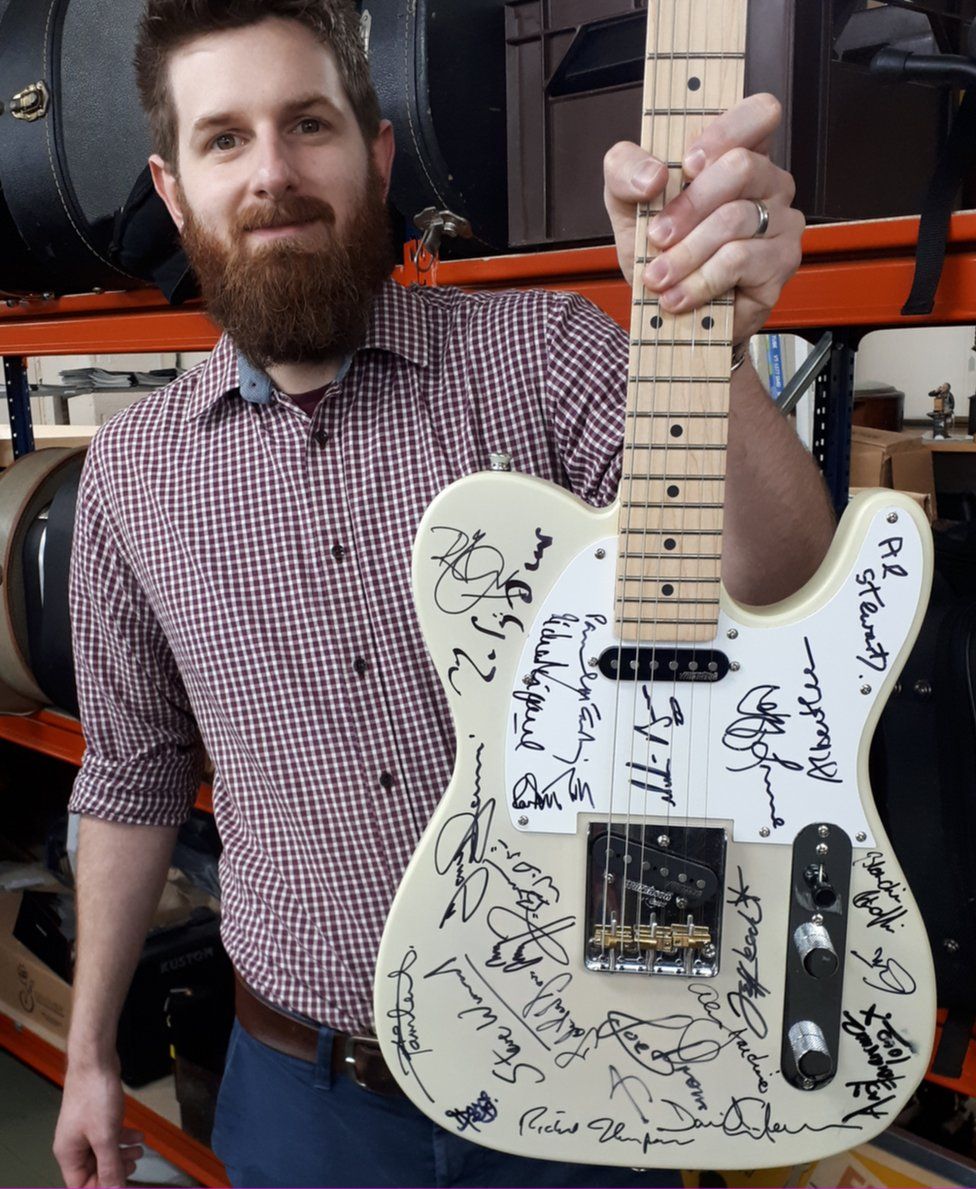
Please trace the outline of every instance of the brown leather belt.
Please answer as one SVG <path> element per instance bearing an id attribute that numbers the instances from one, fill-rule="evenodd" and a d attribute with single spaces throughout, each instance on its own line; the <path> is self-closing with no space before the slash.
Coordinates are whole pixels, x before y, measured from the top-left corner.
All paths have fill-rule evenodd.
<path id="1" fill-rule="evenodd" d="M 283 1013 L 257 997 L 237 975 L 235 993 L 235 1005 L 237 1017 L 242 1027 L 256 1040 L 281 1053 L 314 1064 L 318 1061 L 319 1029 Z M 348 1076 L 364 1089 L 391 1097 L 403 1094 L 386 1065 L 376 1038 L 334 1032 L 331 1056 L 331 1069 L 333 1076 Z"/>

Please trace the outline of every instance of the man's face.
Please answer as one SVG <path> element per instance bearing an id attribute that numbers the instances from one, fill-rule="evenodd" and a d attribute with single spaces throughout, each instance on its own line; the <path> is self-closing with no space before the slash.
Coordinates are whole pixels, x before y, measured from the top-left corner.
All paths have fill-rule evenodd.
<path id="1" fill-rule="evenodd" d="M 389 229 L 384 206 L 392 160 L 392 135 L 386 123 L 373 146 L 366 145 L 344 90 L 333 55 L 302 24 L 274 18 L 251 27 L 199 37 L 172 55 L 168 80 L 178 120 L 178 175 L 157 158 L 150 160 L 155 182 L 180 230 L 213 317 L 233 334 L 238 346 L 258 365 L 325 359 L 355 348 L 365 332 L 364 320 L 376 289 L 390 271 Z"/>

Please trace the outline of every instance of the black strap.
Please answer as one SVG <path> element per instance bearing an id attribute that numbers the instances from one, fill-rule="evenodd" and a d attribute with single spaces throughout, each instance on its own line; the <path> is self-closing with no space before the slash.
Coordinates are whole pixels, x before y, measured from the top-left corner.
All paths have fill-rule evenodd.
<path id="1" fill-rule="evenodd" d="M 911 292 L 901 311 L 902 315 L 924 315 L 932 312 L 945 258 L 952 207 L 963 180 L 976 160 L 976 88 L 967 91 L 956 115 L 924 202 L 919 231 L 915 274 Z"/>

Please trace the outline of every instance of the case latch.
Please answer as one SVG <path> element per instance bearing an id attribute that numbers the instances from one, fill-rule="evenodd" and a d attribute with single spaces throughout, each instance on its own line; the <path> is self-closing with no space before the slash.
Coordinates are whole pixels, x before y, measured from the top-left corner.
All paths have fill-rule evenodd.
<path id="1" fill-rule="evenodd" d="M 10 104 L 9 111 L 14 118 L 27 122 L 31 122 L 46 117 L 50 104 L 50 93 L 44 81 L 38 81 L 15 94 Z"/>

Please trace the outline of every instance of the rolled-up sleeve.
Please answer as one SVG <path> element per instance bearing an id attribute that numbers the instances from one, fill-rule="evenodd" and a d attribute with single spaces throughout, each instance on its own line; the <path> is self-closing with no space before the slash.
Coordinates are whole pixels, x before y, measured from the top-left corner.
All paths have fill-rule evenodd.
<path id="1" fill-rule="evenodd" d="M 626 402 L 628 337 L 620 326 L 586 300 L 575 294 L 564 294 L 547 326 L 546 355 L 546 404 L 553 436 L 570 488 L 583 499 L 596 506 L 605 506 L 615 498 L 620 478 Z"/>
<path id="2" fill-rule="evenodd" d="M 70 573 L 70 600 L 75 671 L 86 750 L 69 804 L 71 811 L 128 824 L 171 826 L 182 824 L 193 806 L 202 770 L 203 753 L 199 732 L 174 657 L 145 592 L 124 556 L 123 536 L 112 522 L 109 500 L 100 478 L 97 437 L 87 457 L 79 494 Z"/>

